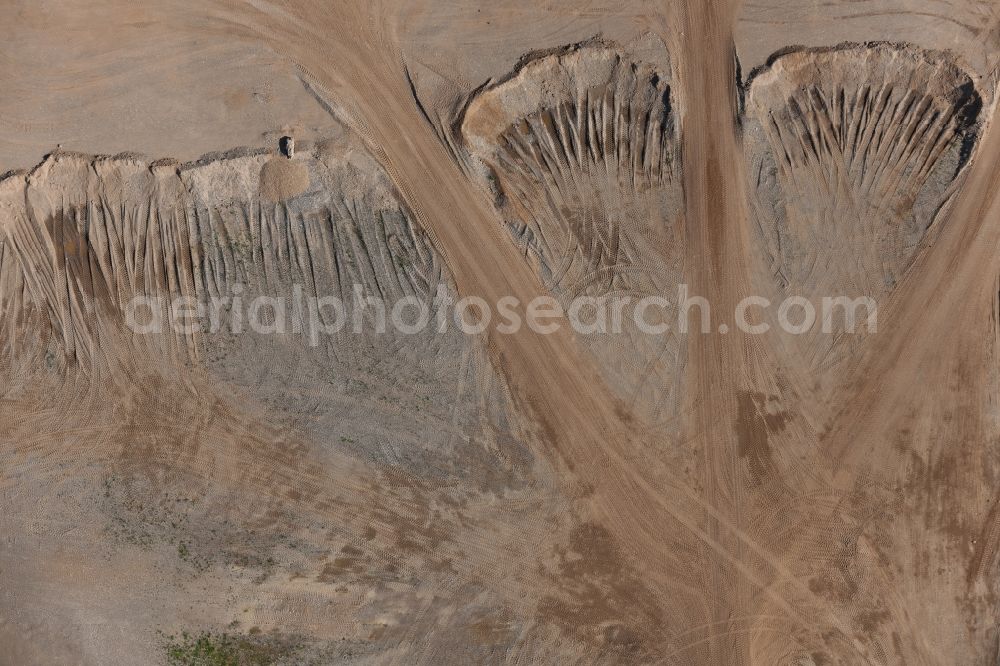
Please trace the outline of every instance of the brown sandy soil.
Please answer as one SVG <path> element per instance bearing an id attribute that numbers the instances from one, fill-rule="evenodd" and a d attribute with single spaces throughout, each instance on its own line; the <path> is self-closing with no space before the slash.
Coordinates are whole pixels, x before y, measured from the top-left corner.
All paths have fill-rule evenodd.
<path id="1" fill-rule="evenodd" d="M 571 663 L 594 664 L 995 664 L 998 660 L 1000 513 L 997 345 L 1000 341 L 1000 140 L 994 120 L 1000 48 L 1000 9 L 986 1 L 684 2 L 325 2 L 306 0 L 87 2 L 6 2 L 0 13 L 0 173 L 0 291 L 0 664 L 256 664 Z M 285 330 L 234 330 L 238 298 L 349 296 L 356 284 L 390 302 L 408 297 L 438 315 L 437 288 L 487 300 L 666 295 L 683 285 L 712 304 L 711 332 L 535 333 L 339 330 L 314 340 L 299 309 Z M 842 294 L 878 302 L 878 331 L 783 333 L 769 310 L 765 335 L 742 333 L 728 317 L 745 296 L 817 298 Z M 182 330 L 183 315 L 163 307 L 164 334 L 140 335 L 128 325 L 129 304 L 136 296 L 221 303 L 218 327 Z M 294 155 L 278 148 L 283 136 L 295 137 Z"/>

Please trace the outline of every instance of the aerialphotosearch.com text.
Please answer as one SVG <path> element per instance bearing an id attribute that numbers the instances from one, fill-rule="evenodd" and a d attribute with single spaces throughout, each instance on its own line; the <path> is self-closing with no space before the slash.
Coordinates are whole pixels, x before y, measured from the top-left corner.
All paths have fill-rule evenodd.
<path id="1" fill-rule="evenodd" d="M 536 334 L 551 334 L 568 325 L 578 335 L 606 335 L 631 331 L 660 336 L 672 330 L 681 333 L 729 333 L 733 327 L 746 334 L 759 335 L 771 332 L 775 326 L 787 334 L 876 332 L 878 306 L 871 298 L 840 295 L 811 298 L 793 295 L 775 304 L 764 296 L 747 296 L 739 301 L 727 321 L 714 321 L 711 303 L 704 297 L 691 294 L 686 284 L 680 284 L 673 299 L 659 295 L 633 296 L 627 295 L 581 296 L 566 302 L 542 295 L 525 303 L 510 295 L 491 303 L 478 296 L 458 297 L 442 284 L 433 296 L 407 295 L 391 301 L 366 292 L 362 285 L 354 285 L 347 296 L 309 295 L 301 285 L 294 285 L 290 296 L 258 295 L 251 298 L 240 284 L 233 287 L 230 294 L 202 300 L 190 297 L 137 296 L 127 303 L 124 314 L 127 326 L 135 333 L 145 335 L 169 332 L 187 335 L 225 331 L 235 334 L 250 331 L 262 335 L 303 334 L 314 347 L 324 336 L 351 333 L 445 334 L 454 328 L 467 335 L 479 335 L 491 330 L 506 335 L 518 333 L 525 326 Z"/>

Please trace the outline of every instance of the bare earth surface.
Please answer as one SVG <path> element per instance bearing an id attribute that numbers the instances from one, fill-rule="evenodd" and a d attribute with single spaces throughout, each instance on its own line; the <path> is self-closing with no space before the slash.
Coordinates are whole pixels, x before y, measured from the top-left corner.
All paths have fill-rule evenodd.
<path id="1" fill-rule="evenodd" d="M 906 0 L 621 2 L 217 0 L 151 2 L 14 0 L 0 5 L 0 544 L 0 664 L 674 664 L 717 665 L 996 664 L 1000 658 L 1000 145 L 995 96 L 1000 67 L 1000 8 L 990 0 Z M 234 330 L 237 298 L 350 296 L 356 285 L 384 299 L 424 302 L 436 322 L 438 288 L 496 303 L 502 299 L 675 296 L 680 285 L 711 302 L 713 330 L 652 336 L 627 324 L 619 334 L 461 332 L 342 330 L 314 339 L 298 309 L 286 331 Z M 784 334 L 769 310 L 767 335 L 741 333 L 730 318 L 741 298 L 842 295 L 878 301 L 878 331 Z M 141 335 L 126 323 L 136 296 L 221 303 L 216 330 L 184 331 L 168 307 L 164 334 Z M 294 155 L 279 150 L 280 137 L 295 138 Z"/>

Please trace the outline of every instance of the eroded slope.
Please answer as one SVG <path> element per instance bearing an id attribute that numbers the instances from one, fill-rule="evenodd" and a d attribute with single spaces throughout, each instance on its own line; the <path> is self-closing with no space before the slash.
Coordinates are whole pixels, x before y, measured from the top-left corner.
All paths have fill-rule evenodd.
<path id="1" fill-rule="evenodd" d="M 652 295 L 674 298 L 683 276 L 684 239 L 677 117 L 672 97 L 670 60 L 662 44 L 648 38 L 628 47 L 593 41 L 526 58 L 508 78 L 474 95 L 461 122 L 462 137 L 492 190 L 507 226 L 554 295 L 567 306 L 577 297 L 638 299 Z M 684 359 L 684 341 L 676 326 L 659 339 L 641 331 L 626 316 L 622 333 L 588 333 L 585 343 L 619 396 L 654 421 L 675 419 L 678 406 L 677 381 Z M 581 321 L 591 321 L 593 310 L 581 310 Z M 650 321 L 657 324 L 670 317 L 660 318 L 650 309 Z"/>

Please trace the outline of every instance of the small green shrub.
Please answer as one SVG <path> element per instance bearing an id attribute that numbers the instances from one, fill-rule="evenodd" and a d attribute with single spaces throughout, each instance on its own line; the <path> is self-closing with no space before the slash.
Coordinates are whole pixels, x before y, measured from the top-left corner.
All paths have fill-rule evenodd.
<path id="1" fill-rule="evenodd" d="M 204 632 L 195 637 L 183 632 L 180 637 L 168 637 L 166 652 L 168 666 L 269 666 L 289 657 L 298 650 L 298 646 L 293 643 L 260 635 L 244 636 L 225 633 Z"/>

